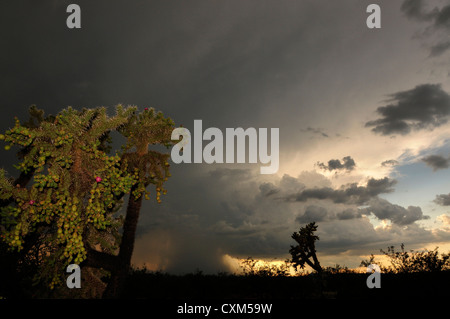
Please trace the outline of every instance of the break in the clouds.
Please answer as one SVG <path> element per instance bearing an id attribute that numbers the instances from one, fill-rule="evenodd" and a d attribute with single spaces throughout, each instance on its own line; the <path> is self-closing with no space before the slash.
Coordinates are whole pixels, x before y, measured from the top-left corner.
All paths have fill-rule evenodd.
<path id="1" fill-rule="evenodd" d="M 450 165 L 450 158 L 447 158 L 440 155 L 430 155 L 423 158 L 422 159 L 423 163 L 424 162 L 434 170 L 432 171 L 436 171 L 440 169 L 445 169 L 449 167 Z"/>
<path id="2" fill-rule="evenodd" d="M 428 129 L 432 129 L 446 123 L 450 114 L 450 95 L 442 89 L 440 84 L 421 84 L 410 90 L 397 92 L 390 95 L 391 99 L 388 100 L 389 104 L 377 108 L 377 112 L 381 117 L 378 119 L 367 122 L 365 127 L 372 127 L 372 131 L 384 135 L 400 134 L 405 135 L 415 130 Z"/>
<path id="3" fill-rule="evenodd" d="M 429 37 L 430 34 L 437 34 L 438 38 L 434 43 L 429 46 L 430 56 L 435 57 L 440 56 L 450 49 L 450 42 L 448 39 L 447 35 L 450 30 L 450 3 L 440 8 L 435 7 L 433 8 L 427 8 L 425 0 L 407 0 L 402 3 L 401 10 L 408 18 L 422 22 L 428 22 L 427 29 L 423 32 Z"/>
<path id="4" fill-rule="evenodd" d="M 356 165 L 355 161 L 354 160 L 351 156 L 347 156 L 342 159 L 342 163 L 340 159 L 332 159 L 328 161 L 328 165 L 321 162 L 317 162 L 317 166 L 322 169 L 331 171 L 336 170 L 334 171 L 345 170 L 350 171 L 354 169 Z"/>

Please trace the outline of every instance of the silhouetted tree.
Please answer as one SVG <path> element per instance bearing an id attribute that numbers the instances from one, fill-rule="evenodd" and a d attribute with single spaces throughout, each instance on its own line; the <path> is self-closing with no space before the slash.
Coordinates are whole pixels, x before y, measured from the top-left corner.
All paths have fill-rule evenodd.
<path id="1" fill-rule="evenodd" d="M 315 243 L 320 238 L 314 234 L 318 227 L 315 222 L 311 222 L 305 226 L 300 228 L 299 232 L 293 232 L 292 238 L 297 242 L 297 246 L 291 246 L 290 253 L 292 256 L 292 262 L 295 267 L 299 267 L 302 269 L 307 265 L 319 273 L 322 271 L 322 267 L 321 267 L 316 254 Z"/>

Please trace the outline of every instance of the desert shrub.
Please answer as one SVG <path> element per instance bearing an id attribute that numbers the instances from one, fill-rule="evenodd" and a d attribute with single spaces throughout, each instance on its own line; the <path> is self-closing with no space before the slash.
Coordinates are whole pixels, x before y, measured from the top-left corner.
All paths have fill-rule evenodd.
<path id="1" fill-rule="evenodd" d="M 385 266 L 383 265 L 380 266 L 382 272 L 391 273 L 401 273 L 424 272 L 436 272 L 450 269 L 450 254 L 440 254 L 437 247 L 433 250 L 416 251 L 412 250 L 409 251 L 405 250 L 404 244 L 401 244 L 399 252 L 394 246 L 389 246 L 386 251 L 382 249 L 379 251 L 388 258 L 390 265 Z M 370 258 L 371 259 L 361 262 L 361 266 L 368 266 L 369 264 L 376 263 L 375 258 L 372 254 Z"/>

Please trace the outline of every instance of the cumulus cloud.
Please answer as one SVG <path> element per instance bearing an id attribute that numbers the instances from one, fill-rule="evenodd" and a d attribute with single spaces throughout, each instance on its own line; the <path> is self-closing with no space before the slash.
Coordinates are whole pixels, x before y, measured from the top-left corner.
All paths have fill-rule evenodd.
<path id="1" fill-rule="evenodd" d="M 294 200 L 300 202 L 307 202 L 312 199 L 317 203 L 322 203 L 326 200 L 330 200 L 334 204 L 345 204 L 346 208 L 343 209 L 339 206 L 328 205 L 327 207 L 316 204 L 307 206 L 302 214 L 297 215 L 296 221 L 302 223 L 306 223 L 314 221 L 318 222 L 338 220 L 345 220 L 361 218 L 363 214 L 366 215 L 372 215 L 381 220 L 388 220 L 397 225 L 409 225 L 417 221 L 430 218 L 424 215 L 420 207 L 414 206 L 403 207 L 392 203 L 379 197 L 378 195 L 392 191 L 391 187 L 396 182 L 387 178 L 377 180 L 375 179 L 370 179 L 366 186 L 358 186 L 351 184 L 336 190 L 329 188 L 306 189 L 297 195 Z M 363 205 L 367 206 L 363 208 L 357 208 Z"/>
<path id="2" fill-rule="evenodd" d="M 436 197 L 434 201 L 436 203 L 443 206 L 450 206 L 450 193 L 448 194 L 444 194 L 436 195 Z"/>
<path id="3" fill-rule="evenodd" d="M 385 135 L 399 134 L 404 135 L 409 133 L 414 130 L 419 130 L 428 128 L 432 129 L 446 123 L 450 114 L 450 95 L 442 89 L 440 84 L 422 84 L 410 90 L 398 92 L 390 95 L 391 99 L 388 100 L 389 104 L 377 108 L 377 113 L 382 116 L 378 119 L 370 121 L 365 124 L 366 127 L 372 127 L 373 132 Z"/>
<path id="4" fill-rule="evenodd" d="M 430 155 L 423 158 L 422 157 L 422 161 L 426 163 L 426 165 L 427 165 L 433 168 L 433 171 L 436 171 L 440 169 L 445 169 L 449 167 L 450 163 L 450 159 L 444 157 L 440 155 Z"/>
<path id="5" fill-rule="evenodd" d="M 444 224 L 444 225 L 449 226 L 450 226 L 450 216 L 445 214 L 441 214 L 443 215 L 438 216 L 436 219 Z"/>
<path id="6" fill-rule="evenodd" d="M 414 206 L 408 206 L 407 208 L 394 204 L 393 204 L 386 200 L 376 197 L 369 201 L 368 207 L 361 210 L 363 213 L 375 215 L 378 219 L 383 220 L 389 220 L 395 224 L 400 225 L 408 225 L 413 223 L 419 220 L 428 219 L 430 216 L 424 215 L 420 207 Z"/>
<path id="7" fill-rule="evenodd" d="M 328 161 L 328 164 L 326 164 L 319 162 L 316 165 L 322 169 L 331 171 L 336 170 L 336 171 L 341 170 L 351 171 L 355 168 L 356 164 L 354 160 L 351 156 L 347 156 L 342 159 L 342 163 L 340 159 L 332 159 Z"/>
<path id="8" fill-rule="evenodd" d="M 309 199 L 330 200 L 335 203 L 357 204 L 360 205 L 364 204 L 372 198 L 383 193 L 389 193 L 393 191 L 393 187 L 397 181 L 386 177 L 379 179 L 370 178 L 365 186 L 360 186 L 356 183 L 352 183 L 347 185 L 342 186 L 338 189 L 334 189 L 330 187 L 314 188 L 307 188 L 295 194 L 291 194 L 285 197 L 285 201 L 291 201 L 304 202 Z"/>
<path id="9" fill-rule="evenodd" d="M 348 220 L 360 218 L 362 217 L 362 213 L 359 209 L 351 207 L 346 208 L 342 209 L 341 207 L 333 207 L 329 205 L 327 207 L 323 206 L 314 205 L 310 205 L 306 207 L 304 212 L 299 214 L 295 220 L 301 224 L 304 224 L 312 222 L 321 222 L 339 220 Z"/>

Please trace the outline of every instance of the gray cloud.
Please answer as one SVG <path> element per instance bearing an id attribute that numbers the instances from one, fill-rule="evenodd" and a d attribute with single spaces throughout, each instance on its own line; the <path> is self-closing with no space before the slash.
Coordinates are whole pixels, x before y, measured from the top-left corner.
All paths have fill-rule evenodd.
<path id="1" fill-rule="evenodd" d="M 398 225 L 408 225 L 413 223 L 418 220 L 429 219 L 429 216 L 424 215 L 420 207 L 414 206 L 408 206 L 408 208 L 393 204 L 386 200 L 378 197 L 369 200 L 369 207 L 362 209 L 361 212 L 366 213 L 370 213 L 374 215 L 380 220 L 387 219 Z"/>
<path id="2" fill-rule="evenodd" d="M 336 214 L 336 217 L 340 220 L 345 220 L 359 218 L 362 216 L 360 210 L 353 208 L 348 208 Z"/>
<path id="3" fill-rule="evenodd" d="M 423 158 L 422 157 L 422 161 L 426 163 L 426 165 L 427 165 L 433 168 L 433 171 L 436 171 L 440 169 L 445 169 L 449 167 L 450 165 L 450 158 L 446 158 L 440 155 L 430 155 Z"/>
<path id="4" fill-rule="evenodd" d="M 405 14 L 408 18 L 415 19 L 421 21 L 429 21 L 435 18 L 438 13 L 439 12 L 437 8 L 436 8 L 432 11 L 427 12 L 424 4 L 423 0 L 406 0 L 402 3 L 401 7 L 401 11 L 405 13 Z"/>
<path id="5" fill-rule="evenodd" d="M 436 9 L 431 13 L 434 18 L 435 18 L 434 22 L 434 26 L 449 29 L 450 27 L 450 5 L 446 5 L 448 6 L 444 6 L 441 10 Z"/>
<path id="6" fill-rule="evenodd" d="M 347 156 L 342 159 L 342 163 L 339 159 L 332 159 L 328 161 L 328 165 L 324 164 L 325 163 L 318 162 L 317 165 L 322 169 L 331 171 L 334 170 L 345 170 L 350 171 L 354 169 L 356 165 L 354 159 L 349 156 Z"/>
<path id="7" fill-rule="evenodd" d="M 449 49 L 450 49 L 450 42 L 441 42 L 431 46 L 430 51 L 430 56 L 435 57 L 442 55 L 443 53 Z"/>
<path id="8" fill-rule="evenodd" d="M 372 198 L 383 193 L 389 193 L 393 191 L 392 187 L 396 184 L 396 180 L 387 177 L 379 179 L 370 178 L 365 186 L 359 186 L 355 183 L 343 186 L 339 189 L 334 189 L 330 187 L 314 188 L 306 189 L 298 193 L 289 195 L 285 197 L 285 201 L 291 201 L 304 202 L 310 199 L 329 200 L 335 203 L 357 204 L 361 205 L 367 202 Z"/>
<path id="9" fill-rule="evenodd" d="M 444 194 L 436 195 L 436 199 L 433 201 L 436 203 L 443 206 L 450 206 L 450 193 L 448 194 Z"/>
<path id="10" fill-rule="evenodd" d="M 386 167 L 391 166 L 395 166 L 399 164 L 398 161 L 394 160 L 385 160 L 387 161 L 383 161 L 381 164 L 381 166 Z"/>
<path id="11" fill-rule="evenodd" d="M 291 176 L 287 174 L 284 174 L 280 181 L 279 186 L 280 188 L 284 190 L 299 191 L 306 188 L 305 184 L 309 183 L 310 181 L 306 179 L 304 174 L 300 176 L 297 178 Z M 314 178 L 319 179 L 319 177 L 325 177 L 322 175 L 317 174 L 311 177 Z"/>
<path id="12" fill-rule="evenodd" d="M 270 182 L 266 182 L 262 184 L 259 187 L 261 193 L 264 197 L 268 197 L 277 193 L 281 190 L 280 189 Z"/>
<path id="13" fill-rule="evenodd" d="M 362 217 L 362 212 L 355 208 L 351 207 L 343 209 L 340 209 L 336 212 L 337 207 L 334 208 L 315 205 L 310 205 L 306 207 L 304 212 L 296 217 L 296 222 L 299 222 L 300 224 L 304 224 L 312 222 L 321 222 L 337 220 L 348 220 L 360 218 Z"/>
<path id="14" fill-rule="evenodd" d="M 312 205 L 307 207 L 306 208 L 305 212 L 301 215 L 297 216 L 296 221 L 302 224 L 308 223 L 311 222 L 321 222 L 325 220 L 328 214 L 327 209 L 323 207 L 319 206 Z"/>
<path id="15" fill-rule="evenodd" d="M 366 123 L 365 127 L 373 127 L 372 131 L 383 135 L 400 134 L 404 135 L 409 133 L 413 130 L 418 130 L 428 128 L 432 129 L 446 123 L 450 114 L 450 95 L 442 89 L 440 84 L 424 84 L 416 86 L 414 89 L 398 92 L 391 95 L 391 99 L 388 100 L 389 104 L 377 108 L 377 113 L 381 115 L 381 118 Z"/>
<path id="16" fill-rule="evenodd" d="M 392 187 L 397 181 L 387 178 L 378 179 L 370 178 L 365 187 L 352 184 L 344 186 L 339 189 L 333 189 L 329 187 L 306 189 L 294 195 L 289 196 L 285 199 L 289 201 L 304 202 L 311 200 L 329 200 L 335 204 L 358 205 L 369 205 L 366 208 L 358 209 L 354 207 L 350 207 L 335 213 L 321 206 L 313 205 L 307 206 L 304 213 L 296 218 L 296 221 L 303 223 L 314 221 L 328 221 L 336 219 L 341 220 L 346 220 L 359 218 L 364 214 L 368 215 L 372 214 L 379 219 L 387 219 L 398 225 L 409 225 L 419 220 L 428 219 L 429 216 L 424 215 L 420 207 L 412 206 L 405 208 L 378 197 L 378 195 L 391 192 Z"/>
<path id="17" fill-rule="evenodd" d="M 430 56 L 433 57 L 440 56 L 450 48 L 450 43 L 446 40 L 448 31 L 450 30 L 450 4 L 444 6 L 440 9 L 436 7 L 432 9 L 427 9 L 423 0 L 407 0 L 402 3 L 401 9 L 404 14 L 410 19 L 422 22 L 429 22 L 430 24 L 426 30 L 429 38 L 430 31 L 432 34 L 441 31 L 443 31 L 437 42 L 430 47 Z"/>

